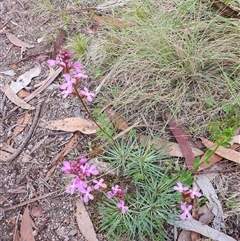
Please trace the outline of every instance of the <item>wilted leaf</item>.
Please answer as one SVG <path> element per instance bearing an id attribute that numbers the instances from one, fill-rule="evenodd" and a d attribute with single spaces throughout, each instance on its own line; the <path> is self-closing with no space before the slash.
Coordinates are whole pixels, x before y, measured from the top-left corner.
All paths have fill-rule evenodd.
<path id="1" fill-rule="evenodd" d="M 11 101 L 18 106 L 24 109 L 32 110 L 36 108 L 27 103 L 23 100 L 18 97 L 13 91 L 7 83 L 4 90 L 6 95 L 10 101 Z"/>
<path id="2" fill-rule="evenodd" d="M 30 216 L 30 211 L 28 207 L 28 205 L 25 209 L 25 210 L 22 217 L 21 225 L 20 229 L 21 239 L 25 241 L 35 241 L 35 239 L 32 233 L 33 232 L 32 225 L 32 220 Z"/>
<path id="3" fill-rule="evenodd" d="M 188 168 L 192 169 L 194 162 L 194 155 L 192 151 L 191 147 L 187 141 L 188 137 L 188 135 L 183 129 L 181 125 L 176 122 L 173 118 L 171 118 L 168 123 L 169 126 L 174 136 L 177 141 L 185 159 L 185 162 Z"/>
<path id="4" fill-rule="evenodd" d="M 82 117 L 73 117 L 71 118 L 66 118 L 62 120 L 55 120 L 49 121 L 45 123 L 41 123 L 40 125 L 41 127 L 53 130 L 60 130 L 70 132 L 79 131 L 85 134 L 91 134 L 96 133 L 97 127 L 98 129 L 97 125 L 93 122 L 89 120 L 81 118 Z"/>
<path id="5" fill-rule="evenodd" d="M 225 158 L 225 159 L 239 163 L 240 163 L 240 152 L 235 151 L 229 148 L 221 147 L 223 146 L 216 147 L 218 146 L 214 143 L 204 138 L 201 138 L 202 142 L 204 145 L 204 146 L 213 151 L 218 155 Z"/>
<path id="6" fill-rule="evenodd" d="M 234 18 L 240 19 L 240 15 L 239 12 L 236 11 L 231 8 L 232 7 L 227 6 L 224 2 L 220 1 L 213 1 L 212 6 L 216 11 L 218 11 L 220 16 L 231 18 L 231 17 Z"/>
<path id="7" fill-rule="evenodd" d="M 13 93 L 19 93 L 17 92 L 24 88 L 31 82 L 32 78 L 36 77 L 37 76 L 41 73 L 41 69 L 40 64 L 32 69 L 21 75 L 17 78 L 16 82 L 12 82 L 10 85 L 11 89 L 15 92 Z"/>
<path id="8" fill-rule="evenodd" d="M 67 155 L 70 151 L 71 150 L 77 145 L 78 141 L 79 138 L 81 134 L 80 132 L 76 132 L 71 138 L 67 144 L 64 147 L 51 161 L 51 168 L 48 172 L 45 178 L 43 179 L 46 181 L 48 181 L 52 174 L 55 170 L 56 168 L 56 164 L 58 161 L 62 161 L 65 155 Z"/>
<path id="9" fill-rule="evenodd" d="M 31 45 L 22 41 L 15 36 L 9 32 L 5 30 L 2 32 L 4 32 L 11 43 L 19 47 L 32 48 L 35 46 L 33 45 Z"/>
<path id="10" fill-rule="evenodd" d="M 83 203 L 80 199 L 76 199 L 77 213 L 76 212 L 77 223 L 80 230 L 86 241 L 98 241 L 92 222 L 85 207 Z"/>
<path id="11" fill-rule="evenodd" d="M 122 130 L 123 131 L 127 129 L 129 127 L 127 123 L 124 119 L 124 118 L 120 116 L 117 112 L 115 112 L 111 106 L 110 106 L 106 108 L 106 112 L 108 117 L 113 123 L 116 127 L 118 130 Z"/>
<path id="12" fill-rule="evenodd" d="M 14 128 L 12 135 L 10 139 L 12 139 L 16 136 L 23 131 L 27 124 L 31 122 L 31 114 L 27 113 L 22 117 L 20 118 L 18 122 L 20 124 Z"/>
<path id="13" fill-rule="evenodd" d="M 158 151 L 160 147 L 166 147 L 167 154 L 170 156 L 180 157 L 184 157 L 182 152 L 178 144 L 173 142 L 171 142 L 158 138 L 153 142 L 155 148 L 156 148 Z M 142 144 L 149 145 L 151 142 L 147 136 L 141 135 L 139 139 Z M 196 148 L 191 147 L 192 153 L 193 151 L 194 156 L 200 156 L 204 154 L 202 151 Z"/>

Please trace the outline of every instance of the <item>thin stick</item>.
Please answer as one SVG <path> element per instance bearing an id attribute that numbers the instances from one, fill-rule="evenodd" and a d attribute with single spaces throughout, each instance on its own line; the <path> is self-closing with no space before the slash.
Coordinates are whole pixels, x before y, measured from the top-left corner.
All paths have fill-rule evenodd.
<path id="1" fill-rule="evenodd" d="M 58 190 L 47 194 L 45 194 L 41 196 L 28 200 L 13 206 L 3 209 L 2 211 L 6 211 L 18 208 L 19 207 L 23 206 L 28 204 L 42 199 L 52 195 L 60 191 L 61 190 Z"/>
<path id="2" fill-rule="evenodd" d="M 41 103 L 39 103 L 36 108 L 36 110 L 34 118 L 31 126 L 28 133 L 27 133 L 26 137 L 19 147 L 16 150 L 9 158 L 7 158 L 6 162 L 9 162 L 11 164 L 22 151 L 23 149 L 30 139 L 34 131 L 37 124 L 39 115 L 41 110 Z"/>

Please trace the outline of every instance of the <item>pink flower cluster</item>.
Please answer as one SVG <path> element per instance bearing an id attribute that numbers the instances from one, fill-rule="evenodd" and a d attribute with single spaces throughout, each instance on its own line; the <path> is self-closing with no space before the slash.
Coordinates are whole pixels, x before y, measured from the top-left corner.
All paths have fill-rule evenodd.
<path id="1" fill-rule="evenodd" d="M 89 199 L 92 200 L 94 199 L 94 196 L 90 193 L 93 189 L 96 190 L 100 188 L 105 188 L 108 186 L 104 183 L 104 179 L 102 177 L 100 180 L 92 179 L 93 187 L 89 185 L 87 178 L 89 178 L 93 176 L 97 176 L 100 172 L 97 170 L 95 165 L 89 165 L 87 162 L 87 158 L 83 157 L 78 161 L 73 161 L 69 162 L 67 161 L 63 161 L 63 167 L 61 168 L 64 173 L 67 174 L 74 175 L 74 176 L 71 181 L 71 183 L 66 186 L 66 191 L 70 193 L 71 194 L 73 194 L 76 190 L 82 194 L 83 194 L 83 201 L 88 204 Z"/>
<path id="2" fill-rule="evenodd" d="M 68 95 L 73 93 L 73 85 L 77 84 L 81 79 L 85 79 L 88 77 L 83 71 L 83 66 L 78 62 L 73 62 L 73 64 L 71 60 L 73 56 L 73 54 L 72 53 L 65 49 L 64 49 L 60 52 L 59 56 L 57 56 L 55 60 L 48 60 L 48 65 L 52 67 L 57 66 L 64 68 L 65 72 L 64 77 L 66 82 L 61 85 L 60 87 L 62 91 L 63 98 L 66 98 Z M 86 87 L 85 87 L 79 92 L 82 97 L 87 99 L 90 103 L 91 102 L 93 97 L 95 96 L 94 93 L 89 92 L 88 88 Z"/>
<path id="3" fill-rule="evenodd" d="M 122 200 L 124 197 L 126 193 L 126 190 L 121 189 L 119 186 L 120 185 L 116 185 L 112 187 L 112 191 L 107 192 L 107 196 L 110 198 L 115 198 L 119 199 L 118 204 L 117 202 L 117 207 L 121 209 L 121 213 L 124 214 L 126 213 L 129 208 L 128 206 L 125 206 L 125 204 L 123 200 Z"/>
<path id="4" fill-rule="evenodd" d="M 189 189 L 188 187 L 183 186 L 183 184 L 179 182 L 178 181 L 176 186 L 174 186 L 174 190 L 178 191 L 184 195 L 189 194 L 192 200 L 193 199 L 196 197 L 201 197 L 202 195 L 198 190 L 197 186 L 194 186 L 193 189 Z M 187 205 L 186 203 L 182 203 L 181 206 L 181 208 L 183 212 L 180 216 L 181 220 L 183 220 L 187 218 L 190 219 L 192 218 L 192 216 L 190 212 L 192 208 L 192 205 Z"/>

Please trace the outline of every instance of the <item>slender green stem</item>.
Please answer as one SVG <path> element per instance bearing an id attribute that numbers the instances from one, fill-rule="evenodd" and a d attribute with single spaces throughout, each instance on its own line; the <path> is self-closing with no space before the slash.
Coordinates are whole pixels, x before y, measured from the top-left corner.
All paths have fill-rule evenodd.
<path id="1" fill-rule="evenodd" d="M 99 129 L 107 135 L 112 141 L 115 147 L 116 147 L 116 144 L 114 139 L 99 125 L 94 118 L 88 109 L 88 108 L 83 100 L 83 99 L 79 93 L 77 89 L 77 87 L 75 83 L 73 86 L 76 94 L 77 96 L 84 108 L 87 113 L 92 121 L 97 125 Z"/>

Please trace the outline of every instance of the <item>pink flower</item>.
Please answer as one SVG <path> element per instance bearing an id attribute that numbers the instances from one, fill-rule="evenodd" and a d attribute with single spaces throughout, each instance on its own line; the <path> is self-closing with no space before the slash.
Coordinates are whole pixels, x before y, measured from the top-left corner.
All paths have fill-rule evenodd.
<path id="1" fill-rule="evenodd" d="M 72 183 L 73 183 L 80 193 L 84 193 L 86 192 L 86 188 L 88 187 L 87 183 L 83 180 L 77 177 L 72 179 Z"/>
<path id="2" fill-rule="evenodd" d="M 195 196 L 197 197 L 201 197 L 202 195 L 198 190 L 197 186 L 194 186 L 192 190 L 191 188 L 189 191 L 190 192 L 190 196 L 193 200 Z"/>
<path id="3" fill-rule="evenodd" d="M 89 177 L 90 175 L 94 175 L 95 176 L 99 174 L 99 171 L 97 170 L 95 165 L 91 165 L 90 167 L 86 169 L 86 176 Z"/>
<path id="4" fill-rule="evenodd" d="M 121 191 L 121 188 L 119 188 L 119 185 L 116 185 L 112 187 L 113 194 L 115 194 L 120 191 Z"/>
<path id="5" fill-rule="evenodd" d="M 122 197 L 126 194 L 126 190 L 124 190 L 120 188 L 119 189 L 119 185 L 116 185 L 112 187 L 112 191 L 107 192 L 108 197 L 111 198 L 115 197 L 122 198 L 124 198 Z"/>
<path id="6" fill-rule="evenodd" d="M 82 72 L 80 72 L 76 74 L 75 73 L 74 78 L 78 79 L 85 78 L 85 79 L 88 78 L 88 75 L 87 75 Z"/>
<path id="7" fill-rule="evenodd" d="M 75 187 L 76 187 L 74 183 L 73 182 L 69 184 L 66 186 L 66 191 L 72 195 L 74 193 L 75 189 Z"/>
<path id="8" fill-rule="evenodd" d="M 66 174 L 70 174 L 72 170 L 71 165 L 68 161 L 63 161 L 63 167 L 60 169 Z"/>
<path id="9" fill-rule="evenodd" d="M 74 62 L 72 65 L 72 67 L 75 71 L 77 73 L 81 73 L 83 68 L 83 66 L 78 62 Z"/>
<path id="10" fill-rule="evenodd" d="M 57 60 L 53 60 L 49 59 L 47 62 L 50 67 L 52 67 L 56 66 L 59 62 L 58 58 L 55 59 Z"/>
<path id="11" fill-rule="evenodd" d="M 61 85 L 60 87 L 63 91 L 62 90 L 63 98 L 65 98 L 70 94 L 71 94 L 73 89 L 73 85 L 76 81 L 76 79 L 75 78 L 71 78 L 70 74 L 68 73 L 64 74 L 64 75 L 66 82 Z"/>
<path id="12" fill-rule="evenodd" d="M 92 194 L 90 194 L 91 188 L 92 187 L 88 187 L 86 191 L 85 189 L 83 201 L 86 203 L 88 203 L 89 199 L 93 200 L 94 198 Z"/>
<path id="13" fill-rule="evenodd" d="M 81 164 L 85 164 L 87 162 L 87 158 L 83 157 L 79 160 L 80 165 Z"/>
<path id="14" fill-rule="evenodd" d="M 85 86 L 83 91 L 82 89 L 80 92 L 80 94 L 86 97 L 89 102 L 93 101 L 92 100 L 92 96 L 93 97 L 96 95 L 93 93 L 89 92 L 88 88 L 86 87 Z"/>
<path id="15" fill-rule="evenodd" d="M 183 183 L 177 182 L 177 186 L 174 186 L 174 190 L 176 190 L 180 192 L 181 193 L 182 193 L 188 190 L 190 188 L 186 187 L 185 187 L 181 184 Z"/>
<path id="16" fill-rule="evenodd" d="M 93 180 L 93 184 L 94 182 L 95 184 L 93 188 L 96 190 L 100 188 L 100 187 L 105 188 L 108 186 L 104 183 L 103 184 L 104 179 L 102 177 L 99 181 L 95 180 Z"/>
<path id="17" fill-rule="evenodd" d="M 181 206 L 181 210 L 182 208 L 183 212 L 180 216 L 181 220 L 183 220 L 187 218 L 190 219 L 192 218 L 192 216 L 189 211 L 192 209 L 192 205 L 187 206 L 185 203 L 182 203 Z"/>
<path id="18" fill-rule="evenodd" d="M 126 213 L 129 208 L 128 206 L 124 206 L 124 202 L 125 201 L 121 200 L 117 203 L 117 208 L 118 206 L 121 210 L 121 213 L 124 214 Z"/>
<path id="19" fill-rule="evenodd" d="M 109 198 L 113 198 L 115 196 L 110 190 L 109 192 L 108 190 L 107 195 Z"/>

